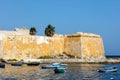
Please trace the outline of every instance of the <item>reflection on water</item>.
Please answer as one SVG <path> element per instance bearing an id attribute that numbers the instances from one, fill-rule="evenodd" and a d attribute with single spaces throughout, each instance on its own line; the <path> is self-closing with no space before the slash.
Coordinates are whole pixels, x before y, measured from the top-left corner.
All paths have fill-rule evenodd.
<path id="1" fill-rule="evenodd" d="M 97 71 L 97 69 L 103 66 L 102 64 L 93 64 L 95 65 L 91 64 L 83 64 L 82 63 L 81 68 L 80 70 L 82 75 L 84 79 L 89 79 L 87 78 L 92 79 L 94 79 L 98 77 L 97 75 L 99 75 Z"/>
<path id="2" fill-rule="evenodd" d="M 20 67 L 14 66 L 9 65 L 11 64 L 7 64 L 5 68 L 6 69 L 0 69 L 0 73 L 1 71 L 0 75 L 4 78 L 12 78 L 16 79 L 14 78 L 20 79 L 24 79 L 28 78 L 28 79 L 33 76 L 35 75 L 35 74 L 39 69 L 40 68 L 36 66 L 32 67 L 28 67 L 25 65 L 21 66 L 23 67 L 18 66 Z"/>
<path id="3" fill-rule="evenodd" d="M 82 79 L 87 80 L 94 80 L 95 77 L 98 73 L 96 70 L 100 67 L 104 66 L 101 64 L 70 64 L 70 66 L 68 72 L 68 73 L 72 73 L 70 74 L 65 74 L 74 80 L 78 79 L 79 80 L 84 80 Z"/>
<path id="4" fill-rule="evenodd" d="M 19 67 L 15 66 L 11 66 L 10 64 L 6 64 L 6 68 L 4 69 L 1 68 L 0 71 L 0 80 L 110 80 L 112 79 L 119 80 L 120 78 L 118 75 L 120 75 L 120 72 L 110 73 L 100 73 L 96 71 L 97 69 L 102 67 L 105 66 L 107 67 L 112 66 L 118 66 L 116 67 L 120 68 L 119 64 L 68 64 L 68 68 L 66 72 L 61 74 L 55 74 L 53 70 L 49 69 L 41 69 L 41 66 L 46 64 L 41 64 L 38 66 L 28 66 L 24 64 L 24 65 L 20 67 L 19 65 Z M 46 65 L 48 65 L 47 63 Z"/>

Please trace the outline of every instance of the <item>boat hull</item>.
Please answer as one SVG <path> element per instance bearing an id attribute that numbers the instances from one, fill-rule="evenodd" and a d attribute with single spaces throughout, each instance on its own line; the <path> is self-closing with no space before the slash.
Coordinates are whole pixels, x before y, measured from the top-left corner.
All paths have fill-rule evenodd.
<path id="1" fill-rule="evenodd" d="M 58 68 L 57 68 L 54 70 L 55 74 L 58 73 L 64 73 L 65 71 L 65 69 L 60 68 L 62 69 Z"/>
<path id="2" fill-rule="evenodd" d="M 37 66 L 41 63 L 30 62 L 32 63 L 27 63 L 28 66 Z"/>
<path id="3" fill-rule="evenodd" d="M 10 65 L 15 66 L 22 66 L 22 63 L 13 63 Z"/>
<path id="4" fill-rule="evenodd" d="M 108 70 L 96 70 L 99 72 L 117 72 L 119 70 L 117 69 L 112 69 Z"/>
<path id="5" fill-rule="evenodd" d="M 40 68 L 45 69 L 55 69 L 59 66 L 43 66 Z"/>
<path id="6" fill-rule="evenodd" d="M 4 63 L 0 63 L 0 68 L 5 68 L 5 64 Z"/>
<path id="7" fill-rule="evenodd" d="M 43 66 L 40 68 L 45 69 L 50 69 L 63 68 L 67 68 L 67 64 L 55 63 L 51 64 L 53 65 Z"/>

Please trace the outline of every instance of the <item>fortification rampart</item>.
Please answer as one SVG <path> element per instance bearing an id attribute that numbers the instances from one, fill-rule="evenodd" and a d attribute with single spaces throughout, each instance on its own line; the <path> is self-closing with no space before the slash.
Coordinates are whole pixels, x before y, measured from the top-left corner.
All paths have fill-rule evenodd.
<path id="1" fill-rule="evenodd" d="M 11 58 L 12 59 L 23 59 L 38 58 L 42 56 L 55 56 L 63 53 L 64 47 L 64 38 L 53 38 L 49 37 L 37 36 L 8 36 L 4 38 L 3 45 L 2 44 L 3 48 L 3 57 L 7 59 Z"/>
<path id="2" fill-rule="evenodd" d="M 69 35 L 67 35 L 63 37 L 52 37 L 40 36 L 22 35 L 10 35 L 0 34 L 0 55 L 2 58 L 9 59 L 29 59 L 42 57 L 44 56 L 49 57 L 47 56 L 52 57 L 56 56 L 61 55 L 64 53 L 68 55 L 74 56 L 74 57 L 87 60 L 98 60 L 105 59 L 104 52 L 104 48 L 102 39 L 100 35 L 91 34 L 79 32 L 80 33 Z"/>
<path id="3" fill-rule="evenodd" d="M 103 42 L 101 36 L 99 35 L 89 33 L 85 33 L 79 32 L 80 33 L 69 35 L 68 34 L 65 38 L 65 52 L 69 54 L 74 55 L 77 57 L 79 57 L 83 59 L 89 60 L 93 60 L 100 59 L 98 60 L 105 59 L 104 50 Z"/>

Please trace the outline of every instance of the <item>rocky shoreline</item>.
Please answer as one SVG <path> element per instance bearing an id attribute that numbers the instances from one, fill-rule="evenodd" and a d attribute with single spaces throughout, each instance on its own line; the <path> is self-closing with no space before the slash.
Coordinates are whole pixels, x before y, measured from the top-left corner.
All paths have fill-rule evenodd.
<path id="1" fill-rule="evenodd" d="M 19 62 L 26 63 L 39 63 L 43 64 L 52 63 L 98 63 L 102 64 L 109 63 L 120 63 L 120 58 L 112 58 L 97 60 L 84 59 L 71 58 L 67 59 L 31 59 L 17 60 L 10 61 L 8 60 L 4 60 L 0 62 L 11 63 L 15 63 Z"/>
<path id="2" fill-rule="evenodd" d="M 62 63 L 99 63 L 103 64 L 108 63 L 120 63 L 120 58 L 116 58 L 118 59 L 109 59 L 98 61 L 94 61 L 90 60 L 92 61 L 89 60 L 77 59 L 27 59 L 23 60 L 24 63 L 33 62 L 39 62 L 43 64 L 46 63 L 44 64 L 49 63 L 53 63 L 57 62 Z"/>

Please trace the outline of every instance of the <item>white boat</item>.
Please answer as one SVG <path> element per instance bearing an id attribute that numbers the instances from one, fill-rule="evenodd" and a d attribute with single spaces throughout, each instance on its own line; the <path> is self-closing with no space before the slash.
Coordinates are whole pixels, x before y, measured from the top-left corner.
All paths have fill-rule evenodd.
<path id="1" fill-rule="evenodd" d="M 45 69 L 55 69 L 60 67 L 63 68 L 67 68 L 67 64 L 55 63 L 54 63 L 51 65 L 43 66 L 40 68 Z"/>
<path id="2" fill-rule="evenodd" d="M 58 66 L 49 65 L 47 66 L 43 66 L 40 68 L 45 69 L 57 69 L 55 68 L 60 67 Z"/>
<path id="3" fill-rule="evenodd" d="M 115 67 L 111 68 L 105 68 L 99 69 L 96 71 L 101 72 L 117 72 L 119 70 Z"/>
<path id="4" fill-rule="evenodd" d="M 55 63 L 51 64 L 54 66 L 67 66 L 67 64 Z"/>

